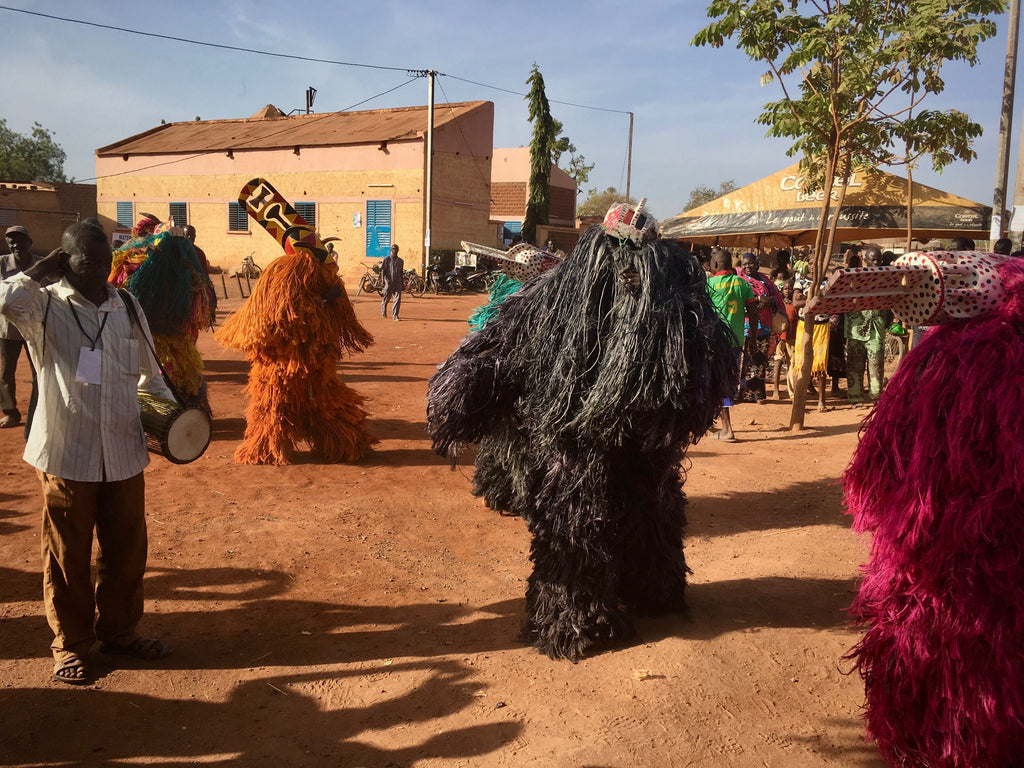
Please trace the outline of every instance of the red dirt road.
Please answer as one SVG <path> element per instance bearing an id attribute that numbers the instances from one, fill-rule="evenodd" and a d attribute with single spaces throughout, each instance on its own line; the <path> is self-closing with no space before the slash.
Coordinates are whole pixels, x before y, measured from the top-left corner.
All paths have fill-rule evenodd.
<path id="1" fill-rule="evenodd" d="M 377 339 L 375 346 L 338 366 L 342 379 L 367 396 L 371 430 L 382 439 L 375 452 L 357 465 L 325 465 L 308 461 L 283 468 L 234 465 L 232 456 L 244 430 L 246 364 L 241 354 L 220 348 L 208 333 L 201 340 L 215 417 L 213 442 L 202 459 L 182 467 L 155 456 L 147 473 L 150 545 L 145 632 L 159 636 L 175 648 L 172 657 L 152 666 L 95 655 L 99 680 L 82 690 L 50 681 L 49 630 L 42 614 L 37 479 L 22 461 L 21 430 L 0 430 L 4 475 L 0 490 L 0 764 L 7 766 L 105 765 L 324 766 L 586 766 L 606 768 L 720 766 L 791 768 L 885 766 L 864 738 L 860 715 L 862 684 L 841 657 L 857 640 L 844 619 L 867 544 L 849 531 L 838 484 L 866 410 L 840 406 L 828 413 L 808 412 L 806 432 L 788 433 L 789 404 L 743 405 L 733 410 L 738 444 L 703 440 L 689 451 L 687 558 L 692 569 L 691 618 L 641 619 L 633 644 L 571 664 L 552 661 L 518 642 L 528 570 L 528 535 L 521 520 L 493 514 L 469 493 L 471 466 L 453 472 L 430 451 L 425 429 L 426 380 L 466 332 L 466 318 L 481 296 L 403 298 L 403 322 L 383 320 L 375 297 L 352 297 L 358 314 Z M 224 302 L 221 318 L 238 306 L 238 299 Z"/>

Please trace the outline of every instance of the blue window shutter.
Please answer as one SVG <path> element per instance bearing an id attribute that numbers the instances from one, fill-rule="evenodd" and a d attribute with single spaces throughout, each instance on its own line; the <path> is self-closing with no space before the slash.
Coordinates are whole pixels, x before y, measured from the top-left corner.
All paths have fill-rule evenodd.
<path id="1" fill-rule="evenodd" d="M 245 232 L 249 231 L 249 218 L 245 207 L 237 202 L 229 202 L 228 221 L 228 227 L 229 231 L 234 231 Z"/>
<path id="2" fill-rule="evenodd" d="M 133 202 L 116 202 L 116 215 L 118 226 L 122 227 L 131 228 L 134 226 L 134 221 Z"/>
<path id="3" fill-rule="evenodd" d="M 173 220 L 175 225 L 183 227 L 188 225 L 188 208 L 186 203 L 182 202 L 171 202 L 169 205 L 169 217 Z"/>
<path id="4" fill-rule="evenodd" d="M 392 240 L 392 200 L 366 200 L 366 258 L 381 258 L 387 256 L 390 251 Z"/>
<path id="5" fill-rule="evenodd" d="M 295 209 L 305 222 L 315 229 L 316 227 L 316 204 L 312 202 L 297 202 L 293 204 Z"/>

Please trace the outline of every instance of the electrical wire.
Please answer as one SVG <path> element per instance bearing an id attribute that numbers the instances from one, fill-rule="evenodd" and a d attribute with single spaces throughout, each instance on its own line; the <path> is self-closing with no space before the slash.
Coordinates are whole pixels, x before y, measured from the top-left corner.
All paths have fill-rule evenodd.
<path id="1" fill-rule="evenodd" d="M 299 61 L 390 71 L 405 71 L 414 76 L 425 76 L 429 70 L 412 68 L 369 64 L 317 58 L 204 41 L 95 22 L 0 5 L 0 9 L 46 19 L 123 33 L 218 49 Z M 481 87 L 524 97 L 528 94 L 448 74 L 435 72 L 438 76 L 447 77 Z M 581 104 L 549 98 L 550 103 L 591 110 L 622 114 L 629 114 L 627 110 L 614 109 Z"/>
<path id="2" fill-rule="evenodd" d="M 42 18 L 130 34 L 219 49 L 301 61 L 392 71 L 408 71 L 412 68 L 368 64 L 325 59 L 262 50 L 196 40 L 192 39 L 88 21 L 23 9 L 0 5 L 0 9 Z"/>
<path id="3" fill-rule="evenodd" d="M 190 155 L 136 168 L 131 170 L 82 179 L 76 179 L 76 183 L 85 183 L 97 180 L 135 174 L 139 172 L 190 160 L 212 154 L 223 152 L 223 148 L 208 150 Z M 399 89 L 414 81 L 416 77 L 412 77 L 403 83 L 338 111 L 345 112 Z M 256 141 L 262 141 L 292 129 L 290 125 L 277 131 L 233 145 L 230 149 L 244 149 L 248 145 Z M 335 114 L 334 111 L 318 115 L 309 121 L 307 125 L 314 124 Z"/>
<path id="4" fill-rule="evenodd" d="M 415 79 L 430 74 L 429 70 L 341 61 L 296 55 L 210 42 L 106 24 L 0 5 L 1 10 L 100 29 L 210 48 L 292 60 L 387 71 L 404 71 L 409 75 L 410 80 L 339 111 L 347 111 L 394 91 Z M 129 171 L 81 179 L 85 182 L 131 174 L 141 171 L 186 161 L 223 150 L 211 150 L 142 167 Z M 454 75 L 434 72 L 437 77 L 446 77 L 480 87 L 519 96 L 526 97 L 526 93 L 488 84 Z M 631 114 L 626 110 L 599 107 L 548 98 L 550 103 L 578 108 L 617 114 Z M 273 133 L 258 139 L 263 140 L 277 134 Z M 243 143 L 234 148 L 244 148 L 247 142 Z M 442 94 L 448 99 L 441 85 Z M 469 146 L 463 133 L 463 141 Z"/>
<path id="5" fill-rule="evenodd" d="M 621 114 L 631 114 L 626 110 L 615 109 L 586 105 L 549 98 L 548 99 L 549 103 L 562 105 L 585 109 Z M 443 75 L 451 78 L 482 87 L 524 97 L 529 94 L 516 91 L 471 80 L 453 75 Z"/>
<path id="6" fill-rule="evenodd" d="M 472 156 L 470 145 L 462 129 L 461 122 L 457 120 L 454 120 L 455 127 L 456 126 L 468 153 Z M 438 87 L 439 87 L 453 117 L 455 116 L 454 110 L 451 104 L 451 100 L 447 95 L 442 84 L 437 80 Z M 475 162 L 473 166 L 487 189 L 490 190 L 490 186 L 491 182 L 489 178 L 485 178 L 478 167 Z M 489 201 L 493 204 L 493 198 Z"/>

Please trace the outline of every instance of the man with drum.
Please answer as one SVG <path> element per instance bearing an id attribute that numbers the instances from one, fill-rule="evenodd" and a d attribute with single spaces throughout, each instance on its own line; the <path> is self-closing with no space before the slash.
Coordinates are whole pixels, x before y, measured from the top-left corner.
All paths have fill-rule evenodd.
<path id="1" fill-rule="evenodd" d="M 135 631 L 143 612 L 143 581 L 147 552 L 143 470 L 149 460 L 139 413 L 138 390 L 172 400 L 151 350 L 152 341 L 147 322 L 136 301 L 107 283 L 112 258 L 110 245 L 101 228 L 80 222 L 64 231 L 61 247 L 17 275 L 0 282 L 0 312 L 18 327 L 37 366 L 39 399 L 23 457 L 40 475 L 43 499 L 42 543 L 45 614 L 55 637 L 51 647 L 55 661 L 53 678 L 76 686 L 91 683 L 89 651 L 98 638 L 101 652 L 152 660 L 168 655 L 170 649 L 158 639 L 141 637 Z M 94 590 L 90 570 L 93 528 L 98 539 L 97 580 Z M 122 296 L 133 302 L 134 313 L 124 303 Z"/>

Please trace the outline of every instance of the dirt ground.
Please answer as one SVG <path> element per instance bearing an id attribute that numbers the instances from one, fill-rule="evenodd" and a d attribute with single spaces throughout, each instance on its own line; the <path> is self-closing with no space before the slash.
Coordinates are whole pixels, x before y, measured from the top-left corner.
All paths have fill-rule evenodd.
<path id="1" fill-rule="evenodd" d="M 180 467 L 156 455 L 147 471 L 150 552 L 143 629 L 173 645 L 173 656 L 152 666 L 94 655 L 99 678 L 84 690 L 50 681 L 49 631 L 41 608 L 37 479 L 21 459 L 21 430 L 0 430 L 0 733 L 0 764 L 8 766 L 106 765 L 323 766 L 586 766 L 600 768 L 719 766 L 792 768 L 885 766 L 862 732 L 862 683 L 841 657 L 857 640 L 844 617 L 868 543 L 850 532 L 838 481 L 855 445 L 864 409 L 839 404 L 824 415 L 809 410 L 804 433 L 788 432 L 789 403 L 737 406 L 733 416 L 740 443 L 703 440 L 689 451 L 687 558 L 693 573 L 689 598 L 693 618 L 640 619 L 634 643 L 579 662 L 552 661 L 518 642 L 528 572 L 528 536 L 522 519 L 498 516 L 470 494 L 470 466 L 453 471 L 430 451 L 425 429 L 426 380 L 457 343 L 480 296 L 404 298 L 402 323 L 382 319 L 375 296 L 352 299 L 377 344 L 338 366 L 343 379 L 368 397 L 371 430 L 382 440 L 372 455 L 356 465 L 323 465 L 309 461 L 282 468 L 235 465 L 231 459 L 243 432 L 247 365 L 242 354 L 220 348 L 209 333 L 200 338 L 215 415 L 213 442 L 201 460 Z M 221 320 L 240 304 L 236 298 L 222 303 Z"/>

